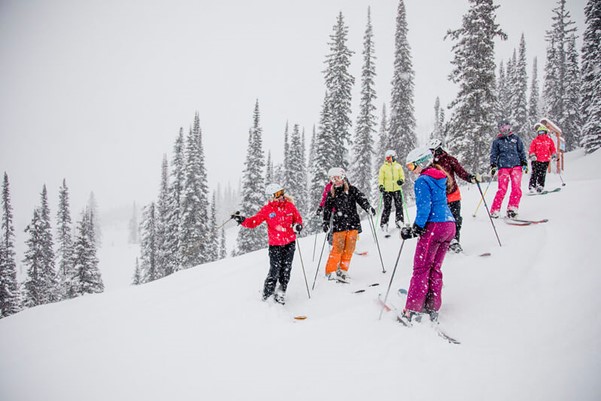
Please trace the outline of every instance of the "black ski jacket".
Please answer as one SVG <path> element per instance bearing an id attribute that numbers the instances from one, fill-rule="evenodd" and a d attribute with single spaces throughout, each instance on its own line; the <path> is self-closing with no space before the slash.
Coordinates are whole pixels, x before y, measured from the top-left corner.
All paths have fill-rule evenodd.
<path id="1" fill-rule="evenodd" d="M 357 211 L 357 204 L 369 214 L 371 207 L 365 195 L 355 187 L 351 185 L 346 193 L 343 186 L 335 188 L 335 196 L 330 192 L 328 194 L 324 208 L 323 221 L 329 224 L 331 216 L 333 216 L 332 220 L 333 232 L 356 230 L 360 233 L 362 231 L 361 227 L 360 218 Z M 336 212 L 332 213 L 333 209 Z"/>

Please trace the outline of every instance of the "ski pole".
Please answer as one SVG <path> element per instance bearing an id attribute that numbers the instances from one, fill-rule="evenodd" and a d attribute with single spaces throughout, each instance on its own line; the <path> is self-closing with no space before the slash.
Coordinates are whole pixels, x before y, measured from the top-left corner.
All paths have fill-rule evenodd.
<path id="1" fill-rule="evenodd" d="M 232 220 L 232 217 L 230 217 L 230 218 L 223 222 L 220 226 L 216 227 L 216 230 L 219 230 L 220 229 L 227 223 L 231 220 Z M 239 212 L 234 213 L 237 214 L 239 214 Z"/>
<path id="2" fill-rule="evenodd" d="M 327 233 L 324 234 L 324 239 L 322 247 L 320 254 L 319 260 L 317 266 L 313 284 L 311 290 L 313 291 L 315 287 L 317 276 L 318 276 L 319 268 L 321 261 L 323 253 L 325 247 L 325 243 L 327 239 Z"/>
<path id="3" fill-rule="evenodd" d="M 314 262 L 316 247 L 317 242 L 317 238 L 318 234 L 315 234 L 314 244 L 313 249 L 312 258 L 312 262 Z"/>
<path id="4" fill-rule="evenodd" d="M 558 171 L 558 173 L 560 180 L 562 184 L 562 186 L 566 186 L 566 185 L 562 177 L 562 175 L 560 171 Z"/>
<path id="5" fill-rule="evenodd" d="M 473 214 L 473 217 L 476 217 L 477 212 L 481 204 L 484 197 L 481 197 L 475 210 Z M 484 194 L 485 196 L 490 186 L 493 177 L 491 177 L 491 179 L 488 183 L 485 189 Z"/>
<path id="6" fill-rule="evenodd" d="M 493 227 L 494 232 L 498 241 L 500 247 L 502 246 L 495 226 L 493 220 L 486 202 L 484 198 L 484 194 L 483 193 L 479 182 L 476 182 L 484 204 L 486 209 L 491 223 Z"/>
<path id="7" fill-rule="evenodd" d="M 377 240 L 377 235 L 374 222 L 372 217 L 369 213 L 368 215 L 368 219 L 372 227 L 372 231 L 374 235 L 374 239 L 377 246 L 379 256 L 381 263 L 382 269 L 382 273 L 386 273 L 380 248 L 378 238 Z"/>
<path id="8" fill-rule="evenodd" d="M 397 268 L 401 255 L 404 245 L 405 241 L 403 238 L 399 251 L 393 270 L 387 290 L 383 303 L 381 311 L 380 310 L 379 320 L 381 320 L 386 303 L 391 287 Z"/>
<path id="9" fill-rule="evenodd" d="M 406 222 L 410 221 L 408 210 L 406 202 L 402 188 L 401 187 L 400 193 L 401 191 L 401 197 L 404 210 L 405 214 L 404 217 L 404 221 L 406 221 Z M 404 225 L 408 225 L 408 223 L 407 223 Z"/>
<path id="10" fill-rule="evenodd" d="M 298 239 L 296 239 L 296 244 L 298 251 L 302 269 L 303 273 L 304 279 L 306 286 L 308 297 L 310 300 L 311 298 L 306 274 L 302 257 L 302 255 Z"/>

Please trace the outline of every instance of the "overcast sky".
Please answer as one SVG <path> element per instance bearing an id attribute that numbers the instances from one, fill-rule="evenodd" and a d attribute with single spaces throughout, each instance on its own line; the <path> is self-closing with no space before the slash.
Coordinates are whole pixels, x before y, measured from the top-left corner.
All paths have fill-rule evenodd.
<path id="1" fill-rule="evenodd" d="M 314 125 L 318 123 L 324 91 L 323 72 L 329 41 L 338 13 L 342 12 L 349 30 L 349 48 L 355 52 L 351 68 L 356 80 L 352 122 L 356 122 L 363 39 L 367 18 L 367 6 L 371 6 L 376 54 L 378 108 L 389 102 L 397 0 L 223 0 L 0 0 L 0 173 L 9 173 L 15 218 L 20 226 L 31 219 L 33 207 L 38 204 L 42 185 L 47 185 L 52 206 L 56 201 L 63 177 L 71 190 L 73 216 L 77 216 L 92 190 L 101 209 L 152 201 L 158 193 L 162 157 L 165 152 L 171 160 L 173 143 L 181 126 L 187 132 L 197 110 L 200 114 L 210 187 L 219 183 L 236 185 L 241 177 L 254 104 L 259 99 L 266 152 L 270 149 L 276 162 L 281 161 L 285 123 L 301 125 L 309 139 Z M 470 3 L 466 0 L 405 0 L 415 74 L 415 108 L 420 138 L 428 135 L 432 126 L 436 95 L 446 106 L 453 98 L 457 87 L 449 81 L 452 42 L 442 40 L 447 30 L 459 28 Z M 508 42 L 497 42 L 497 59 L 508 59 L 525 33 L 530 76 L 532 58 L 538 55 L 541 84 L 545 52 L 544 33 L 549 29 L 555 0 L 499 0 L 498 21 L 509 36 Z M 584 0 L 568 0 L 568 8 L 582 36 Z"/>

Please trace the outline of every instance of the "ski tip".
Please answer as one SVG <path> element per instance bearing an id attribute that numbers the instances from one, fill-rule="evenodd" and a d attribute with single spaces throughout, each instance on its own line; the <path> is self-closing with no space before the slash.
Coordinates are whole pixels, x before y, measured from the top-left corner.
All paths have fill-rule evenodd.
<path id="1" fill-rule="evenodd" d="M 294 316 L 294 320 L 306 320 L 307 318 L 307 316 L 303 315 L 297 315 L 299 316 Z"/>
<path id="2" fill-rule="evenodd" d="M 354 291 L 354 293 L 362 293 L 366 291 L 365 289 L 361 289 Z"/>
<path id="3" fill-rule="evenodd" d="M 483 257 L 487 257 L 493 255 L 489 252 L 485 252 L 480 254 L 477 256 Z"/>

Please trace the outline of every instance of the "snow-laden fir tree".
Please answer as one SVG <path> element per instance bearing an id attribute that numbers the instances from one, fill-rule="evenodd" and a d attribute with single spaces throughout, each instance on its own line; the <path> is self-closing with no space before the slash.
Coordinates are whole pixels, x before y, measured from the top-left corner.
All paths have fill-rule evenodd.
<path id="1" fill-rule="evenodd" d="M 16 272 L 15 236 L 13 220 L 13 213 L 11 201 L 9 179 L 5 171 L 3 180 L 1 206 L 2 210 L 0 231 L 0 318 L 8 316 L 17 313 L 20 309 L 19 289 Z"/>
<path id="2" fill-rule="evenodd" d="M 170 253 L 169 240 L 169 230 L 170 226 L 169 219 L 171 215 L 169 193 L 169 168 L 166 154 L 164 153 L 161 168 L 161 175 L 159 195 L 155 206 L 156 220 L 156 269 L 160 278 L 167 275 L 167 270 L 173 272 L 176 267 L 172 265 L 168 267 L 168 263 L 174 259 Z"/>
<path id="3" fill-rule="evenodd" d="M 145 207 L 142 214 L 141 229 L 141 241 L 140 245 L 141 259 L 141 266 L 140 266 L 142 282 L 147 283 L 161 278 L 163 275 L 157 263 L 158 257 L 158 239 L 157 230 L 158 226 L 156 206 L 154 202 L 152 202 L 147 206 Z"/>
<path id="4" fill-rule="evenodd" d="M 242 180 L 242 189 L 240 211 L 243 216 L 251 216 L 255 214 L 264 206 L 266 198 L 264 177 L 265 169 L 265 159 L 262 141 L 262 128 L 260 124 L 260 118 L 259 103 L 257 99 L 255 104 L 252 127 L 249 131 L 248 145 Z M 267 247 L 267 236 L 265 224 L 261 224 L 260 226 L 254 229 L 248 229 L 241 227 L 238 233 L 235 254 L 240 255 Z"/>
<path id="5" fill-rule="evenodd" d="M 351 168 L 349 174 L 354 185 L 364 192 L 370 200 L 372 193 L 373 171 L 372 162 L 374 150 L 374 136 L 376 132 L 377 118 L 375 114 L 376 110 L 374 103 L 377 98 L 375 88 L 375 84 L 374 80 L 376 76 L 375 65 L 375 50 L 373 40 L 373 32 L 370 8 L 368 8 L 367 25 L 363 41 L 363 65 L 361 79 L 361 98 L 359 112 L 357 120 L 353 144 Z"/>
<path id="6" fill-rule="evenodd" d="M 566 0 L 558 0 L 557 5 L 552 11 L 553 15 L 552 19 L 551 30 L 547 31 L 547 58 L 545 68 L 543 105 L 543 109 L 545 116 L 555 122 L 563 130 L 563 136 L 566 141 L 566 149 L 571 150 L 567 145 L 574 144 L 574 133 L 565 129 L 565 125 L 567 121 L 567 98 L 568 82 L 567 51 L 569 42 L 569 38 L 576 30 L 569 12 L 566 8 Z"/>
<path id="7" fill-rule="evenodd" d="M 209 243 L 209 229 L 208 208 L 209 210 L 207 175 L 205 165 L 205 160 L 202 142 L 202 133 L 200 127 L 199 116 L 196 112 L 193 128 L 188 135 L 186 150 L 185 183 L 181 206 L 181 219 L 180 234 L 181 264 L 183 268 L 189 268 L 206 262 Z"/>
<path id="8" fill-rule="evenodd" d="M 376 206 L 379 212 L 382 207 L 382 196 L 379 190 L 379 170 L 385 159 L 385 153 L 387 149 L 388 141 L 388 121 L 386 104 L 383 104 L 381 116 L 377 138 L 377 142 L 375 146 L 375 151 L 373 157 L 373 174 L 371 182 L 371 189 L 372 197 L 371 199 Z"/>
<path id="9" fill-rule="evenodd" d="M 209 235 L 208 239 L 209 243 L 207 249 L 207 262 L 212 262 L 218 260 L 219 256 L 219 241 L 220 239 L 218 235 L 217 224 L 217 217 L 216 194 L 217 193 L 213 192 L 212 199 L 210 206 L 209 219 Z"/>
<path id="10" fill-rule="evenodd" d="M 266 183 L 270 183 L 275 182 L 274 177 L 274 168 L 272 159 L 271 155 L 271 151 L 268 151 L 267 158 L 266 166 L 265 181 Z"/>
<path id="11" fill-rule="evenodd" d="M 290 180 L 286 186 L 286 190 L 291 194 L 294 199 L 295 205 L 303 217 L 309 211 L 309 205 L 307 173 L 301 136 L 298 124 L 294 124 L 290 138 L 290 143 L 288 147 L 287 165 L 287 175 Z"/>
<path id="12" fill-rule="evenodd" d="M 445 131 L 445 115 L 444 108 L 442 108 L 440 102 L 440 98 L 436 97 L 434 108 L 434 127 L 432 133 L 430 137 L 432 139 L 437 139 L 441 141 L 441 143 L 446 144 Z"/>
<path id="13" fill-rule="evenodd" d="M 392 149 L 396 151 L 398 161 L 404 162 L 408 153 L 418 145 L 415 129 L 416 123 L 414 112 L 414 73 L 412 62 L 411 49 L 408 40 L 408 25 L 404 0 L 399 0 L 396 21 L 394 64 L 391 95 L 388 140 L 387 149 Z M 411 185 L 406 185 L 402 190 L 411 192 Z"/>
<path id="14" fill-rule="evenodd" d="M 331 141 L 335 148 L 328 168 L 332 166 L 337 166 L 348 170 L 349 164 L 348 160 L 351 142 L 351 110 L 352 90 L 354 83 L 354 77 L 350 74 L 349 69 L 353 52 L 347 46 L 348 28 L 345 24 L 343 15 L 340 11 L 330 37 L 329 47 L 330 52 L 326 57 L 326 68 L 324 72 L 326 89 L 329 95 L 325 98 L 329 103 L 327 116 L 330 121 L 332 137 Z"/>
<path id="15" fill-rule="evenodd" d="M 499 63 L 497 80 L 496 87 L 497 94 L 496 105 L 495 119 L 498 121 L 504 119 L 509 118 L 510 112 L 509 92 L 508 77 L 510 69 L 510 63 L 508 63 L 507 70 L 507 75 L 506 72 L 505 65 L 503 59 Z"/>
<path id="16" fill-rule="evenodd" d="M 540 104 L 540 92 L 538 80 L 538 65 L 536 56 L 533 60 L 532 73 L 532 77 L 530 89 L 530 95 L 528 107 L 528 120 L 530 129 L 533 129 L 534 125 L 539 121 L 541 117 Z"/>
<path id="17" fill-rule="evenodd" d="M 81 220 L 78 222 L 74 242 L 73 258 L 74 258 L 73 264 L 76 277 L 75 296 L 79 296 L 87 294 L 102 293 L 104 290 L 104 285 L 98 265 L 97 251 L 94 228 L 93 217 L 93 212 L 89 209 L 82 211 Z"/>
<path id="18" fill-rule="evenodd" d="M 219 254 L 219 258 L 220 260 L 226 258 L 227 254 L 226 240 L 225 233 L 225 229 L 221 227 L 220 234 L 220 239 Z"/>
<path id="19" fill-rule="evenodd" d="M 509 93 L 510 114 L 509 118 L 513 125 L 513 131 L 519 134 L 524 143 L 529 144 L 531 139 L 533 139 L 533 130 L 528 121 L 527 88 L 527 72 L 526 43 L 523 33 L 520 40 L 519 51 L 517 55 L 515 49 L 513 53 L 511 76 L 509 79 L 510 84 Z"/>
<path id="20" fill-rule="evenodd" d="M 93 227 L 94 235 L 94 240 L 96 248 L 100 248 L 102 244 L 102 234 L 100 220 L 98 203 L 95 196 L 94 192 L 91 192 L 88 200 L 87 207 L 90 215 L 92 219 L 91 223 Z"/>
<path id="21" fill-rule="evenodd" d="M 25 306 L 30 307 L 54 302 L 58 300 L 58 292 L 55 265 L 54 245 L 53 242 L 46 186 L 44 184 L 41 196 L 41 205 L 35 208 L 32 220 L 24 231 L 30 235 L 26 242 L 27 248 L 25 252 L 25 257 L 23 261 L 27 269 L 27 277 L 25 283 Z"/>
<path id="22" fill-rule="evenodd" d="M 61 299 L 68 299 L 73 292 L 73 279 L 75 275 L 73 267 L 73 248 L 72 225 L 68 188 L 64 178 L 62 185 L 59 189 L 59 201 L 57 213 L 57 235 L 56 239 L 57 245 L 57 254 L 56 252 L 57 262 L 56 264 L 58 277 L 58 292 Z"/>
<path id="23" fill-rule="evenodd" d="M 452 62 L 454 66 L 449 78 L 459 86 L 457 97 L 451 102 L 452 114 L 449 120 L 448 141 L 447 146 L 468 171 L 481 171 L 489 166 L 489 149 L 497 128 L 495 116 L 496 94 L 495 83 L 494 42 L 495 37 L 507 38 L 496 22 L 495 10 L 499 7 L 494 5 L 492 0 L 469 0 L 470 8 L 463 18 L 461 29 L 449 30 L 446 36 L 457 42 L 453 45 L 454 58 Z"/>
<path id="24" fill-rule="evenodd" d="M 582 81 L 581 92 L 582 99 L 581 108 L 581 115 L 583 123 L 581 145 L 588 155 L 601 147 L 601 45 L 601 1 L 597 0 L 588 0 L 584 10 L 585 14 L 585 22 L 586 26 L 583 37 L 582 58 L 582 68 L 581 77 Z"/>
<path id="25" fill-rule="evenodd" d="M 128 239 L 128 244 L 139 244 L 139 232 L 138 213 L 137 206 L 134 200 L 132 212 L 128 227 L 129 234 Z"/>
<path id="26" fill-rule="evenodd" d="M 180 127 L 179 133 L 174 144 L 172 159 L 171 164 L 169 194 L 169 216 L 166 242 L 168 261 L 167 259 L 165 275 L 170 275 L 181 268 L 182 256 L 182 252 L 180 244 L 181 216 L 181 206 L 185 185 L 186 176 L 185 171 L 185 143 L 183 129 Z"/>
<path id="27" fill-rule="evenodd" d="M 142 275 L 141 271 L 138 257 L 136 257 L 136 259 L 134 273 L 132 280 L 132 285 L 139 285 L 143 283 L 142 279 Z"/>
<path id="28" fill-rule="evenodd" d="M 565 78 L 566 82 L 566 100 L 564 103 L 564 119 L 561 127 L 563 131 L 566 142 L 566 148 L 568 151 L 577 148 L 581 142 L 582 132 L 582 121 L 580 112 L 581 98 L 581 73 L 579 63 L 579 55 L 576 46 L 576 36 L 572 33 L 568 39 L 568 43 L 566 51 L 566 74 Z"/>

